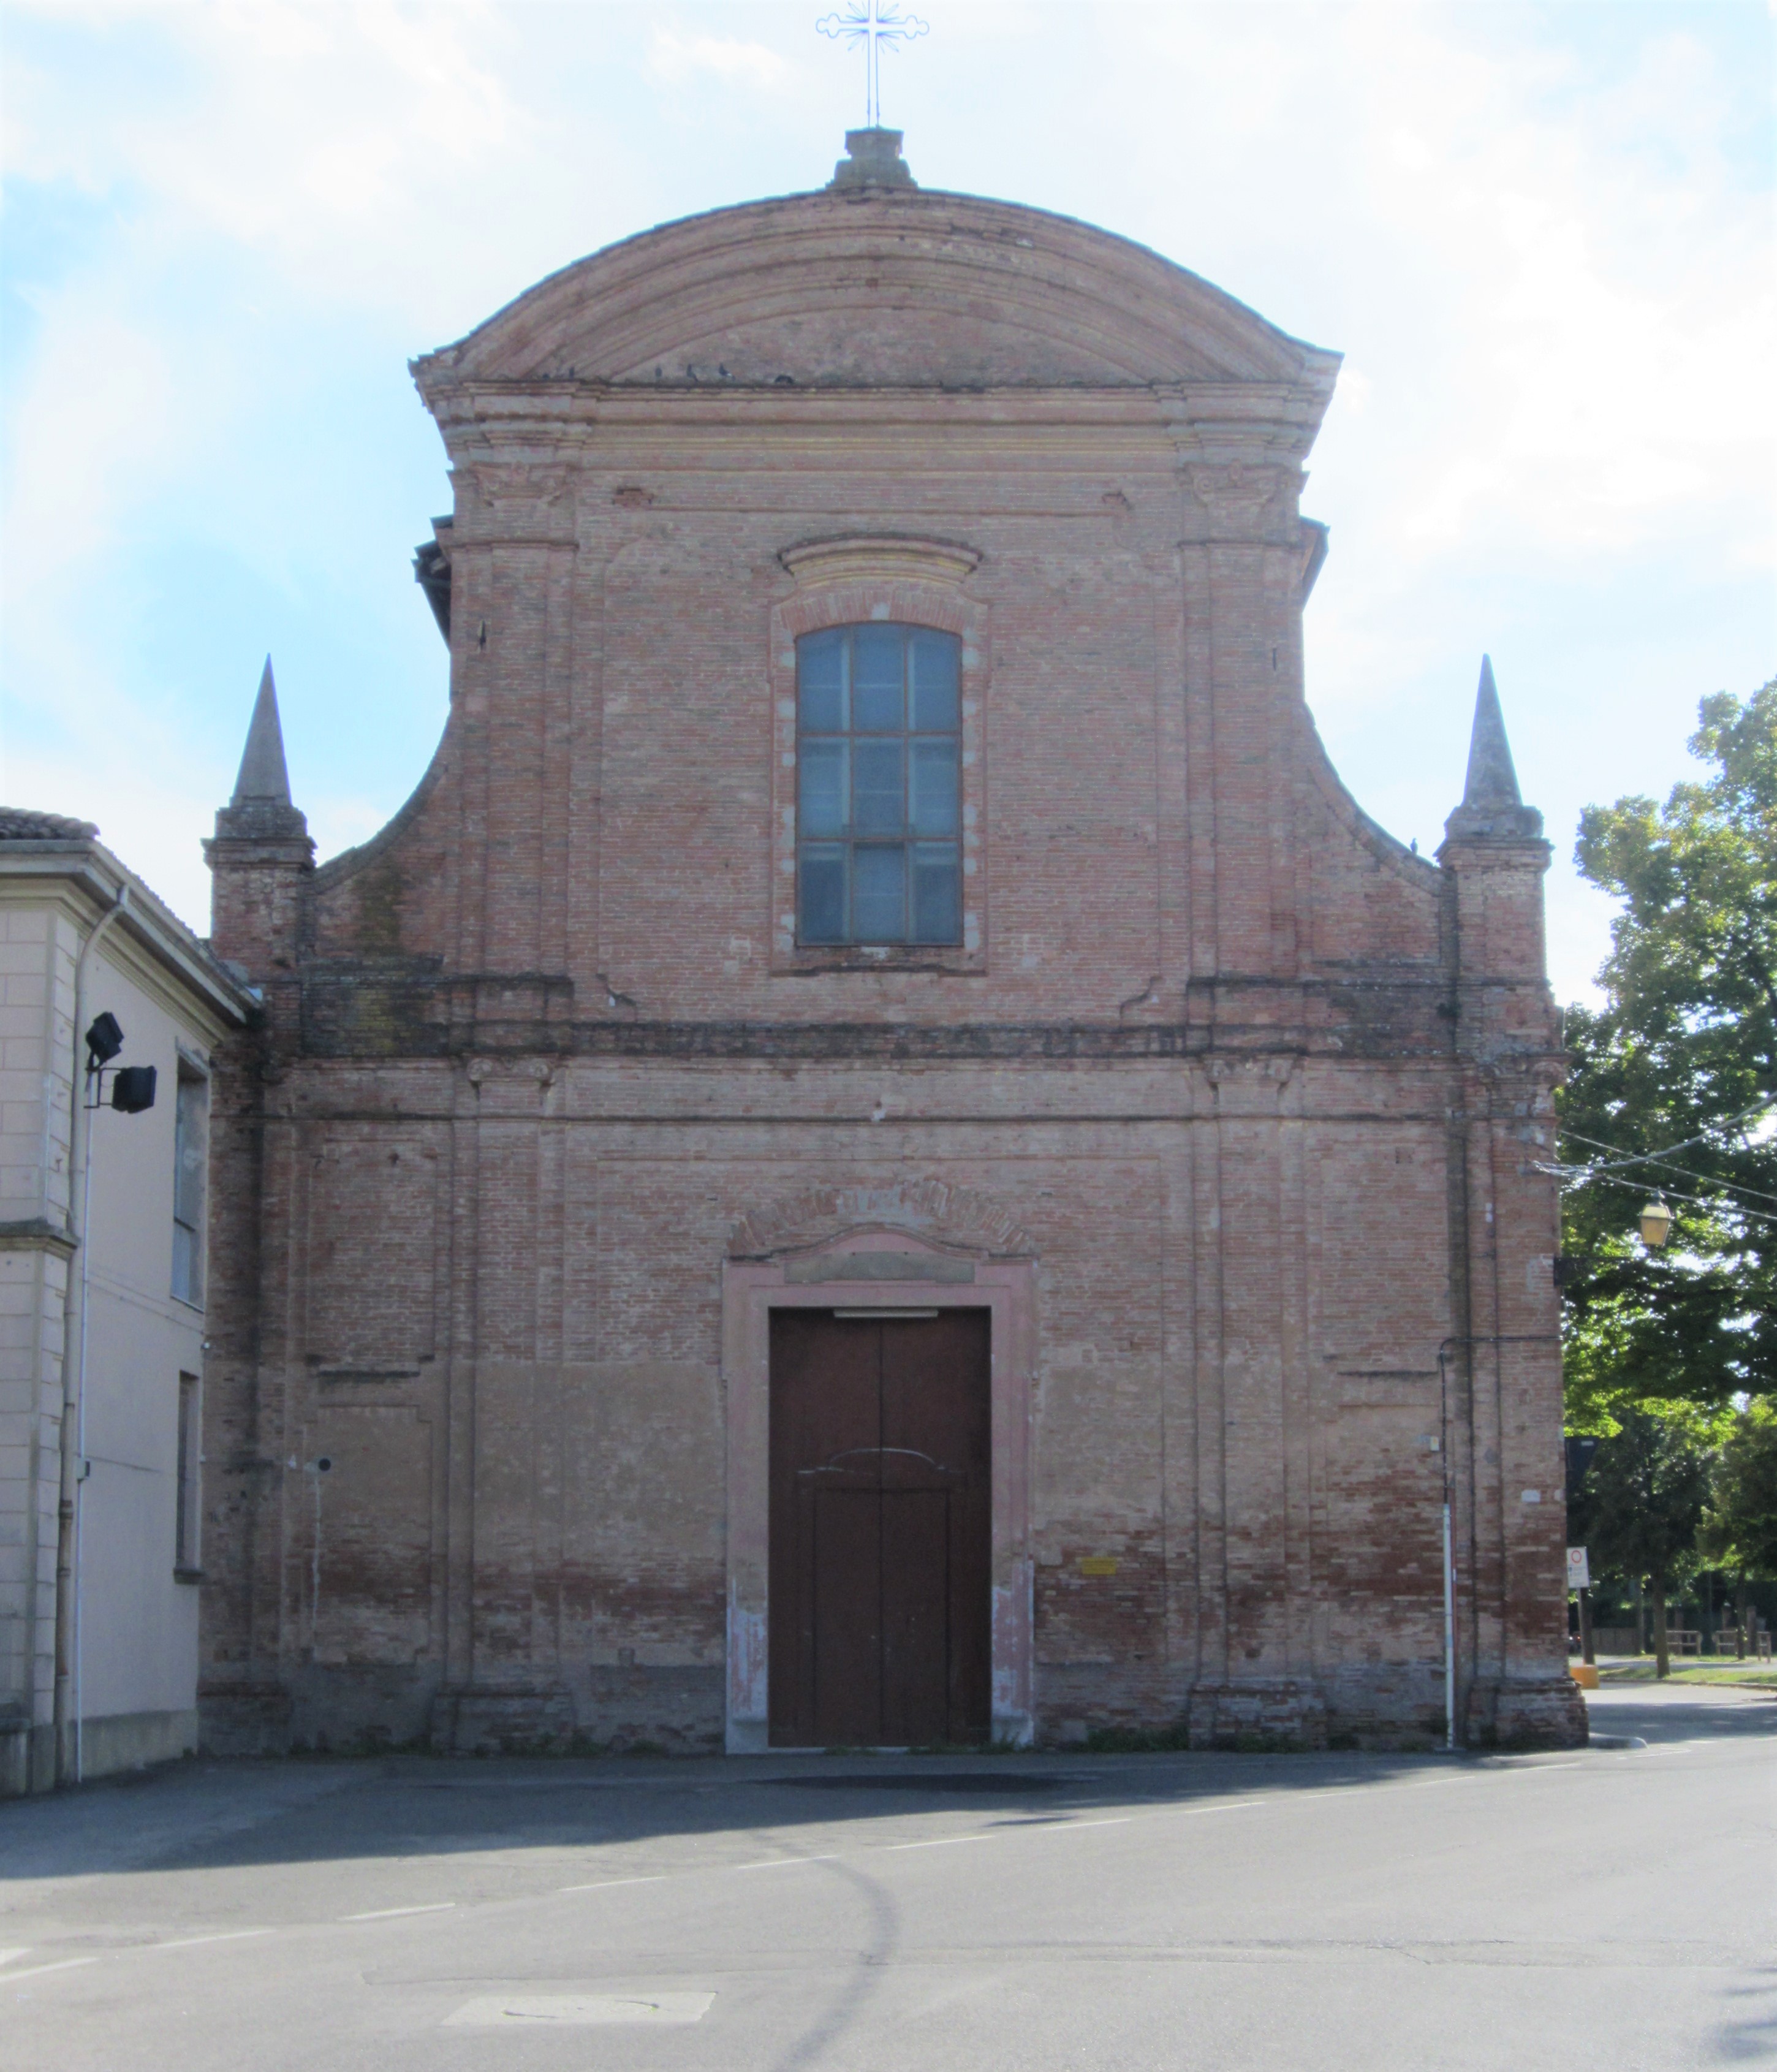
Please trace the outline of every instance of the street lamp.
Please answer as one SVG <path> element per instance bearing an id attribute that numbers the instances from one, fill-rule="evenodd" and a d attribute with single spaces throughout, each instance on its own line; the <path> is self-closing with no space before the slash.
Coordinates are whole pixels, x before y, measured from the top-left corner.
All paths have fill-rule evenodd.
<path id="1" fill-rule="evenodd" d="M 1660 1248 L 1665 1245 L 1674 1219 L 1662 1195 L 1657 1194 L 1640 1210 L 1639 1219 L 1640 1234 L 1644 1244 L 1650 1248 Z"/>

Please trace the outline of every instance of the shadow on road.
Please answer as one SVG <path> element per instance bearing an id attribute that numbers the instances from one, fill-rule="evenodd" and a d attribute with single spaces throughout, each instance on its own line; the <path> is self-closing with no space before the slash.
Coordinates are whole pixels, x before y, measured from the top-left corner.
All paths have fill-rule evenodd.
<path id="1" fill-rule="evenodd" d="M 57 1798 L 0 1805 L 0 1880 L 519 1849 L 614 1844 L 770 1828 L 977 1809 L 1008 1823 L 1052 1819 L 1105 1803 L 1163 1804 L 1246 1793 L 1359 1786 L 1449 1765 L 1450 1758 L 1378 1754 L 1030 1756 L 544 1760 L 428 1758 L 195 1762 Z"/>
<path id="2" fill-rule="evenodd" d="M 765 1829 L 786 1835 L 800 1826 L 975 1809 L 995 1826 L 1051 1819 L 1106 1804 L 1163 1805 L 1204 1799 L 1363 1786 L 1451 1767 L 1571 1760 L 1570 1757 L 1334 1753 L 1099 1755 L 1062 1753 L 973 1757 L 814 1756 L 731 1758 L 459 1759 L 408 1755 L 367 1759 L 198 1762 L 55 1798 L 0 1805 L 0 1879 L 13 1881 L 140 1872 L 618 1844 Z M 1777 1734 L 1777 1700 L 1683 1688 L 1634 1687 L 1590 1696 L 1594 1733 L 1659 1742 Z"/>

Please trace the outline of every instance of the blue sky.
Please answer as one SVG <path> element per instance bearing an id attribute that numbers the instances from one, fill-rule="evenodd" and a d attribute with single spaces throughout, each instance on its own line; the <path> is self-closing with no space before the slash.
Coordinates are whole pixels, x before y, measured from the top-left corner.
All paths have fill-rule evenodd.
<path id="1" fill-rule="evenodd" d="M 1772 228 L 1774 17 L 1766 2 L 1480 4 L 1040 5 L 918 0 L 930 35 L 884 64 L 884 108 L 922 184 L 1007 196 L 1098 222 L 1195 269 L 1296 335 L 1347 355 L 1303 505 L 1332 527 L 1332 552 L 1307 615 L 1308 697 L 1336 762 L 1365 809 L 1429 851 L 1458 792 L 1480 652 L 1492 651 L 1525 789 L 1555 839 L 1549 943 L 1557 991 L 1581 997 L 1607 947 L 1610 907 L 1572 874 L 1574 823 L 1585 803 L 1666 789 L 1691 771 L 1684 744 L 1705 693 L 1750 690 L 1777 669 L 1777 242 Z M 383 4 L 137 6 L 11 0 L 0 19 L 4 214 L 0 218 L 0 603 L 4 798 L 84 816 L 197 927 L 208 904 L 198 842 L 230 787 L 263 655 L 275 656 L 293 787 L 325 856 L 375 830 L 425 768 L 445 709 L 445 654 L 410 573 L 410 551 L 449 504 L 441 447 L 406 375 L 408 358 L 459 335 L 547 271 L 659 220 L 824 182 L 862 104 L 862 61 L 815 32 L 820 5 Z"/>

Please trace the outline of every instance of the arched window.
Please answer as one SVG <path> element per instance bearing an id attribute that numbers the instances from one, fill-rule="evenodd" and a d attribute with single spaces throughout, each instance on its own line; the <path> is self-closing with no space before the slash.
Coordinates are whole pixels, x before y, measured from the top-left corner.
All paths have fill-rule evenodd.
<path id="1" fill-rule="evenodd" d="M 798 942 L 808 945 L 957 944 L 962 939 L 960 832 L 960 643 L 954 635 L 911 625 L 872 623 L 823 629 L 797 639 L 797 834 Z"/>

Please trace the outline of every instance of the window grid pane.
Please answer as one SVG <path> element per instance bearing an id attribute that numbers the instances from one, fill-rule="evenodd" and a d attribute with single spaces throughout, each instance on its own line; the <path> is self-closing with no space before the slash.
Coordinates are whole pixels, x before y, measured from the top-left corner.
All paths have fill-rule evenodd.
<path id="1" fill-rule="evenodd" d="M 954 635 L 929 629 L 876 623 L 806 635 L 798 641 L 798 939 L 805 945 L 954 944 L 961 940 L 960 796 L 960 643 Z"/>
<path id="2" fill-rule="evenodd" d="M 194 1306 L 201 1305 L 205 1182 L 207 1158 L 207 1080 L 182 1071 L 177 1083 L 175 1108 L 172 1295 Z"/>

